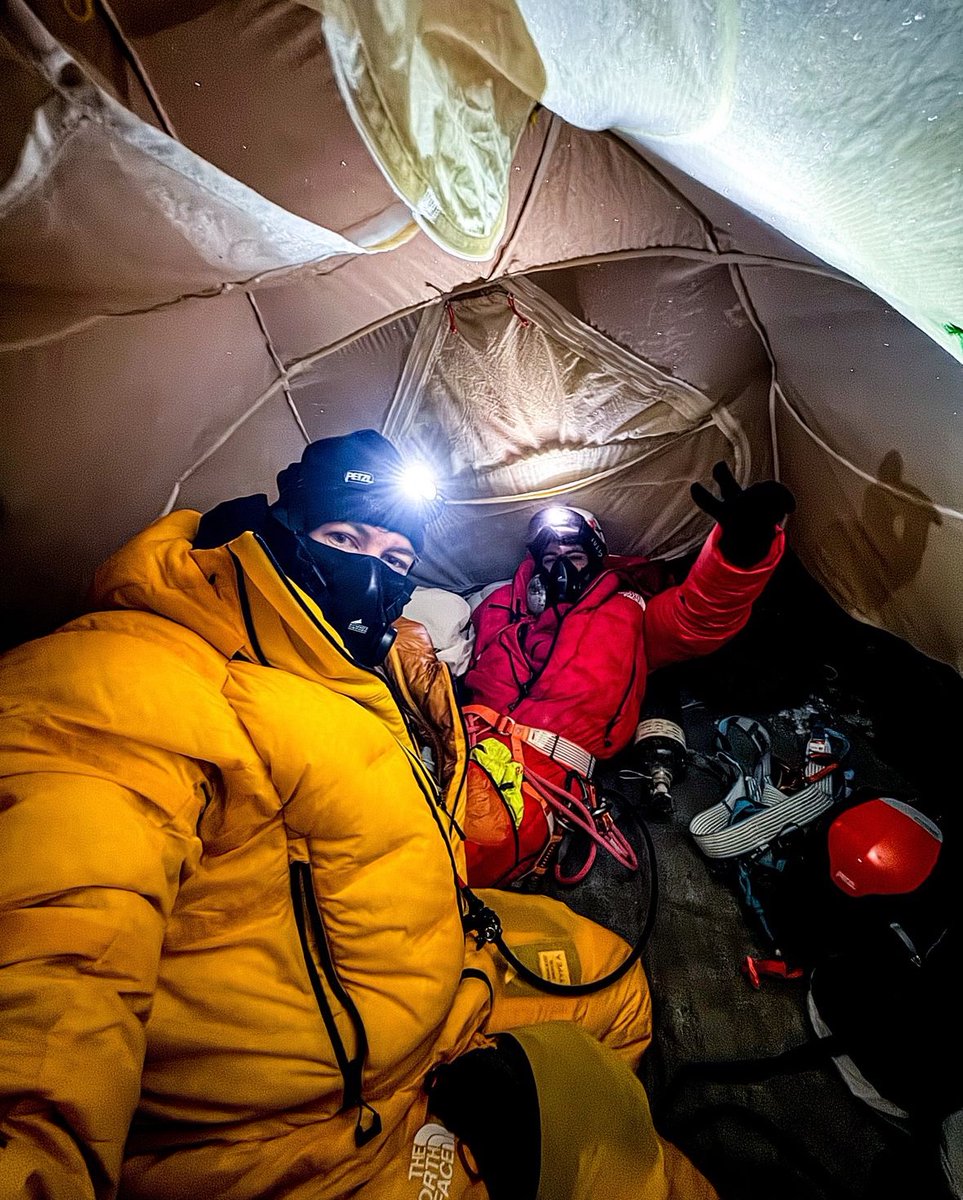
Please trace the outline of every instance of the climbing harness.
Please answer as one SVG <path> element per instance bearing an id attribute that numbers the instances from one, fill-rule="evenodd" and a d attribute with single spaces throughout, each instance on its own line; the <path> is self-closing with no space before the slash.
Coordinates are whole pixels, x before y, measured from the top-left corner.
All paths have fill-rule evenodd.
<path id="1" fill-rule="evenodd" d="M 621 865 L 632 872 L 639 867 L 634 849 L 612 818 L 610 805 L 590 781 L 596 765 L 594 757 L 573 742 L 547 730 L 528 726 L 483 705 L 469 705 L 464 710 L 472 763 L 483 771 L 508 813 L 514 844 L 514 859 L 502 878 L 492 879 L 491 883 L 511 882 L 530 874 L 539 877 L 553 864 L 557 883 L 575 884 L 585 878 L 601 848 Z M 581 832 L 590 845 L 583 865 L 572 874 L 565 874 L 557 860 L 559 846 L 566 832 Z M 566 787 L 561 787 L 535 768 L 525 751 L 529 745 L 567 769 Z M 485 843 L 468 845 L 477 862 L 486 860 Z M 533 839 L 539 843 L 532 858 Z"/>
<path id="2" fill-rule="evenodd" d="M 769 734 L 761 723 L 745 716 L 729 716 L 717 723 L 718 759 L 732 777 L 731 787 L 723 799 L 695 816 L 688 827 L 700 850 L 711 859 L 730 859 L 762 851 L 784 832 L 805 827 L 845 795 L 846 783 L 841 764 L 849 751 L 849 741 L 835 730 L 814 725 L 807 742 L 800 787 L 790 793 L 776 786 L 772 778 L 772 759 Z M 737 741 L 748 747 L 748 756 L 737 748 Z"/>
<path id="3" fill-rule="evenodd" d="M 485 772 L 507 811 L 512 813 L 515 864 L 525 843 L 526 822 L 541 829 L 543 847 L 534 862 L 511 878 L 536 883 L 554 863 L 554 880 L 565 887 L 585 880 L 601 848 L 626 870 L 638 873 L 640 866 L 636 850 L 614 821 L 609 801 L 591 782 L 596 760 L 577 744 L 549 731 L 527 726 L 484 706 L 471 704 L 464 709 L 472 762 Z M 626 958 L 604 977 L 573 985 L 545 979 L 520 960 L 505 942 L 498 914 L 465 886 L 462 892 L 467 911 L 463 920 L 466 932 L 472 934 L 478 947 L 492 943 L 517 974 L 535 988 L 554 994 L 575 996 L 591 994 L 617 982 L 640 960 L 655 923 L 658 887 L 654 845 L 644 822 L 635 822 L 648 863 L 649 900 L 642 928 Z M 590 846 L 579 869 L 567 874 L 559 861 L 560 842 L 567 832 L 584 834 Z M 525 748 L 532 747 L 567 769 L 566 788 L 558 785 L 534 768 Z M 465 840 L 471 862 L 471 832 Z M 519 797 L 525 805 L 519 817 Z"/>
<path id="4" fill-rule="evenodd" d="M 758 987 L 762 976 L 799 979 L 801 976 L 778 966 L 783 953 L 778 928 L 774 928 L 773 893 L 804 848 L 797 843 L 806 841 L 808 827 L 849 793 L 849 774 L 842 765 L 849 751 L 848 738 L 816 722 L 808 734 L 802 768 L 793 770 L 772 758 L 770 734 L 758 720 L 743 716 L 729 716 L 717 722 L 716 756 L 696 764 L 713 770 L 724 779 L 727 791 L 721 800 L 694 816 L 688 828 L 700 850 L 728 877 L 744 906 L 768 942 L 769 954 L 759 959 L 745 959 L 741 969 L 754 987 Z"/>

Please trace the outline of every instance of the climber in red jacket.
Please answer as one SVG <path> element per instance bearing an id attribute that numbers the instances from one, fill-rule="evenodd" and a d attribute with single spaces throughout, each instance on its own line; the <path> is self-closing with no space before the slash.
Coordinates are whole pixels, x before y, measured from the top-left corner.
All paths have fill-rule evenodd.
<path id="1" fill-rule="evenodd" d="M 596 759 L 609 759 L 629 744 L 637 724 L 649 671 L 715 650 L 740 630 L 783 553 L 782 523 L 795 506 L 793 495 L 780 482 L 764 481 L 743 489 L 723 462 L 712 471 L 720 492 L 718 498 L 697 482 L 690 488 L 694 501 L 717 522 L 684 582 L 660 590 L 660 568 L 641 559 L 609 555 L 599 521 L 583 509 L 555 505 L 535 513 L 528 530 L 527 553 L 511 581 L 488 596 L 474 612 L 475 645 L 465 684 L 474 741 L 489 731 L 518 752 L 522 742 L 527 776 L 541 775 L 551 785 L 572 790 L 572 771 L 589 778 Z M 467 831 L 470 851 L 477 834 L 484 846 L 495 844 L 491 805 L 482 813 L 475 804 L 477 819 Z M 482 867 L 476 844 L 475 877 L 502 875 L 503 865 Z M 511 879 L 526 873 L 518 861 Z"/>

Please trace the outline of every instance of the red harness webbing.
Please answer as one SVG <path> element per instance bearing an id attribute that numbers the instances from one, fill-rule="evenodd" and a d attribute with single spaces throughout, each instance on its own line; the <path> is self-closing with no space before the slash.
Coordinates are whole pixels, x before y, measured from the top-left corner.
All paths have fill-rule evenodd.
<path id="1" fill-rule="evenodd" d="M 557 881 L 564 884 L 573 884 L 583 880 L 594 862 L 598 846 L 607 851 L 621 865 L 630 870 L 637 870 L 638 862 L 634 849 L 615 824 L 607 809 L 593 809 L 585 802 L 585 798 L 595 799 L 596 790 L 590 781 L 571 769 L 569 773 L 578 779 L 584 798 L 580 798 L 560 787 L 535 770 L 527 760 L 523 751 L 531 728 L 486 706 L 473 704 L 465 707 L 464 711 L 471 749 L 489 733 L 494 732 L 508 739 L 513 758 L 523 766 L 523 795 L 527 787 L 547 816 L 553 815 L 556 820 L 549 820 L 551 838 L 531 873 L 543 874 L 562 835 L 556 830 L 556 821 L 564 828 L 576 827 L 586 834 L 591 843 L 585 863 L 573 876 L 564 876 L 556 864 L 555 874 Z"/>

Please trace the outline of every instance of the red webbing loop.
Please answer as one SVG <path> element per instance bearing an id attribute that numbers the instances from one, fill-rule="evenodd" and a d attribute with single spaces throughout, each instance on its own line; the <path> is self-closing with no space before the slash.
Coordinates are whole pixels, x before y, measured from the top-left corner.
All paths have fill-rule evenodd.
<path id="1" fill-rule="evenodd" d="M 780 959 L 762 959 L 747 955 L 741 966 L 742 973 L 746 976 L 752 987 L 758 991 L 761 987 L 763 977 L 795 980 L 803 977 L 803 969 L 796 967 L 789 967 L 785 961 Z"/>

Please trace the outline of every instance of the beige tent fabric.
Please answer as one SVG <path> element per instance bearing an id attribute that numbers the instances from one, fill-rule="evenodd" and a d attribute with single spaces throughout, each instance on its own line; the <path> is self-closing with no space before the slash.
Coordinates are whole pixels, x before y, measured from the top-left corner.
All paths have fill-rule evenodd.
<path id="1" fill-rule="evenodd" d="M 805 499 L 793 521 L 793 542 L 810 569 L 850 613 L 902 636 L 931 655 L 963 670 L 963 595 L 958 584 L 963 563 L 963 428 L 963 383 L 958 365 L 904 321 L 893 327 L 890 310 L 879 297 L 826 280 L 812 281 L 807 305 L 762 277 L 748 281 L 779 363 L 780 394 L 775 411 L 783 478 Z M 813 354 L 819 355 L 820 372 L 811 370 Z"/>
<path id="2" fill-rule="evenodd" d="M 738 478 L 747 479 L 753 470 L 752 451 L 743 431 L 730 414 L 695 388 L 639 359 L 575 318 L 531 282 L 518 276 L 512 283 L 425 313 L 384 426 L 387 435 L 431 464 L 443 482 L 447 507 L 430 549 L 430 563 L 443 580 L 461 590 L 510 573 L 520 553 L 519 542 L 529 515 L 555 495 L 598 509 L 614 549 L 660 557 L 682 554 L 702 541 L 705 531 L 682 480 L 693 454 L 729 459 Z M 639 503 L 638 489 L 653 485 L 661 491 L 661 504 Z M 470 565 L 464 561 L 463 546 L 473 546 Z"/>
<path id="3" fill-rule="evenodd" d="M 960 593 L 960 565 L 963 561 L 963 512 L 935 503 L 929 494 L 906 477 L 906 465 L 898 448 L 891 451 L 866 471 L 822 443 L 788 411 L 783 411 L 778 422 L 784 458 L 792 463 L 792 475 L 819 480 L 818 490 L 806 491 L 808 504 L 799 510 L 793 534 L 817 577 L 851 614 L 899 635 L 924 652 L 963 671 L 963 605 Z"/>
<path id="4" fill-rule="evenodd" d="M 735 288 L 729 267 L 707 256 L 694 259 L 671 254 L 657 254 L 538 273 L 530 278 L 573 316 L 599 330 L 634 355 L 687 382 L 723 404 L 740 392 L 751 378 L 766 382 L 756 395 L 760 406 L 765 408 L 770 370 L 765 351 Z M 797 279 L 780 272 L 785 287 L 796 288 Z"/>
<path id="5" fill-rule="evenodd" d="M 399 195 L 408 203 L 416 220 L 450 252 L 472 259 L 489 259 L 504 229 L 509 175 L 514 151 L 532 106 L 544 87 L 543 67 L 513 0 L 492 0 L 484 5 L 454 4 L 447 0 L 383 0 L 375 5 L 323 0 L 324 27 L 341 91 L 364 139 Z"/>
<path id="6" fill-rule="evenodd" d="M 18 66 L 11 85 L 20 95 L 20 76 L 29 74 L 36 105 L 32 114 L 20 113 L 25 136 L 17 165 L 0 192 L 0 257 L 7 296 L 6 321 L 0 332 L 8 348 L 38 343 L 57 332 L 81 327 L 99 316 L 147 309 L 187 295 L 209 293 L 295 266 L 387 247 L 408 228 L 407 215 L 382 216 L 364 235 L 368 248 L 286 211 L 209 164 L 170 137 L 128 112 L 91 81 L 18 0 L 12 0 L 10 14 L 20 36 L 19 46 L 0 36 L 0 51 Z M 28 67 L 23 57 L 28 48 L 36 55 Z M 103 253 L 109 230 L 110 254 Z"/>
<path id="7" fill-rule="evenodd" d="M 703 394 L 743 432 L 756 478 L 771 472 L 770 407 L 780 468 L 801 502 L 789 532 L 808 567 L 851 609 L 959 665 L 958 547 L 960 366 L 884 301 L 814 257 L 813 247 L 855 270 L 886 269 L 952 311 L 963 254 L 955 252 L 959 145 L 959 0 L 923 14 L 867 3 L 864 23 L 844 36 L 841 6 L 824 6 L 766 44 L 761 1 L 741 6 L 732 115 L 744 104 L 738 135 L 759 140 L 745 158 L 730 139 L 702 136 L 724 63 L 711 58 L 714 38 L 732 30 L 708 5 L 645 8 L 607 0 L 533 38 L 547 69 L 544 96 L 575 120 L 635 130 L 635 142 L 576 128 L 542 107 L 523 126 L 508 177 L 505 231 L 485 263 L 454 257 L 422 232 L 384 254 L 346 252 L 300 262 L 338 236 L 354 246 L 414 227 L 343 104 L 318 12 L 292 0 L 112 0 L 79 24 L 59 0 L 14 1 L 0 18 L 0 197 L 0 321 L 10 349 L 0 352 L 0 418 L 4 421 L 2 607 L 13 637 L 42 627 L 79 598 L 95 562 L 170 503 L 205 508 L 228 496 L 273 488 L 275 472 L 311 438 L 383 423 L 425 304 L 522 272 L 588 329 Z M 708 520 L 678 507 L 690 481 L 733 452 L 727 435 L 713 424 L 675 437 L 639 471 L 620 472 L 569 497 L 600 511 L 616 548 L 670 553 L 703 537 Z M 509 571 L 520 548 L 524 503 L 473 506 L 463 543 L 439 526 L 424 563 L 427 582 L 472 588 Z M 787 224 L 773 186 L 805 200 L 806 227 Z M 815 201 L 798 172 L 814 164 L 838 191 Z M 730 201 L 732 195 L 808 243 L 809 252 Z M 862 82 L 881 119 L 854 109 Z M 536 0 L 517 0 L 530 31 Z M 717 190 L 692 180 L 676 163 L 701 173 Z M 660 123 L 630 122 L 643 105 Z M 800 129 L 791 120 L 802 109 L 816 115 Z M 841 153 L 863 181 L 855 193 Z M 29 20 L 32 9 L 63 51 Z M 762 154 L 764 179 L 745 170 Z"/>
<path id="8" fill-rule="evenodd" d="M 510 238 L 504 241 L 488 277 L 525 272 L 533 266 L 635 251 L 641 248 L 688 247 L 701 252 L 713 248 L 709 226 L 698 212 L 619 140 L 578 130 L 541 109 L 536 118 L 540 124 L 550 123 L 546 144 L 533 180 L 532 193 Z M 512 176 L 520 162 L 517 155 Z"/>
<path id="9" fill-rule="evenodd" d="M 95 566 L 159 513 L 175 478 L 248 409 L 252 400 L 276 378 L 276 369 L 266 353 L 253 310 L 243 295 L 229 295 L 183 303 L 159 312 L 104 321 L 57 343 L 53 354 L 45 346 L 22 350 L 3 358 L 2 449 L 3 536 L 0 540 L 0 604 L 6 636 L 24 636 L 43 630 L 83 597 Z M 242 486 L 258 469 L 259 460 L 274 463 L 298 454 L 305 443 L 279 390 L 260 405 L 260 440 L 246 445 L 246 462 L 235 460 L 236 471 L 225 470 L 224 488 L 243 484 L 234 495 L 257 489 Z"/>

